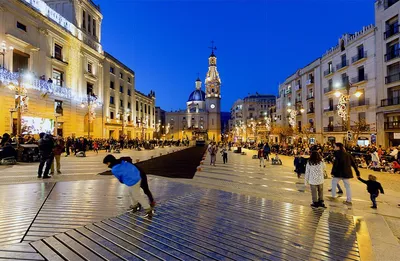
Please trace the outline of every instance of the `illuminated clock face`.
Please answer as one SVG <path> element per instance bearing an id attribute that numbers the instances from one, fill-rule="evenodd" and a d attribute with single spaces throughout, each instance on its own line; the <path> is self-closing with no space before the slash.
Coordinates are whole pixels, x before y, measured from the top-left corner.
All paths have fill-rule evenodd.
<path id="1" fill-rule="evenodd" d="M 210 107 L 212 109 L 216 108 L 215 107 L 215 104 L 211 104 Z"/>

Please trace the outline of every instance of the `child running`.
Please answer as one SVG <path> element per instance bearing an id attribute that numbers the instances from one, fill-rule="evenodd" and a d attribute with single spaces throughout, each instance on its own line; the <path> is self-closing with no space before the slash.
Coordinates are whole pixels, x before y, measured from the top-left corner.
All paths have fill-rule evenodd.
<path id="1" fill-rule="evenodd" d="M 140 205 L 145 211 L 144 217 L 152 217 L 153 212 L 151 207 L 148 202 L 144 197 L 140 190 L 142 190 L 140 186 L 141 182 L 141 178 L 139 169 L 134 165 L 126 161 L 122 160 L 118 160 L 112 155 L 107 155 L 102 162 L 110 168 L 112 173 L 120 182 L 128 187 L 130 196 L 131 204 L 131 208 L 134 212 L 140 209 Z"/>
<path id="2" fill-rule="evenodd" d="M 370 194 L 370 198 L 373 204 L 371 207 L 371 208 L 376 209 L 377 207 L 376 198 L 377 198 L 379 194 L 379 190 L 383 195 L 384 193 L 384 191 L 380 183 L 376 181 L 376 176 L 372 175 L 368 175 L 368 180 L 365 180 L 360 177 L 357 179 L 366 184 L 367 184 L 367 190 Z"/>

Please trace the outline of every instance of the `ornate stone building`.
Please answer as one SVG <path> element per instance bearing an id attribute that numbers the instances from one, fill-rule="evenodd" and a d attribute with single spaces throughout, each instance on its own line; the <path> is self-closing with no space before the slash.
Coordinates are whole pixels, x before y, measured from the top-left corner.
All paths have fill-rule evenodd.
<path id="1" fill-rule="evenodd" d="M 219 141 L 221 140 L 221 82 L 217 68 L 217 58 L 214 53 L 214 48 L 212 48 L 212 52 L 209 58 L 208 57 L 209 67 L 205 81 L 205 93 L 202 89 L 202 83 L 199 77 L 195 83 L 195 90 L 191 92 L 186 103 L 186 109 L 173 112 L 166 112 L 165 129 L 166 137 L 176 139 L 191 139 L 189 140 L 199 139 Z"/>

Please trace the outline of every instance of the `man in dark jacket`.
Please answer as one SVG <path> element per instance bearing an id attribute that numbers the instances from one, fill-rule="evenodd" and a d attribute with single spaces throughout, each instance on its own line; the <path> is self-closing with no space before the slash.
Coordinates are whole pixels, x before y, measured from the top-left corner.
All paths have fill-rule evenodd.
<path id="1" fill-rule="evenodd" d="M 54 143 L 51 135 L 48 135 L 44 133 L 40 133 L 39 135 L 40 139 L 38 143 L 39 148 L 40 162 L 38 170 L 38 178 L 41 178 L 43 174 L 43 179 L 50 178 L 49 173 L 54 157 L 53 151 L 54 145 Z M 43 173 L 43 169 L 44 165 L 46 165 L 45 169 Z"/>
<path id="2" fill-rule="evenodd" d="M 334 148 L 335 151 L 334 154 L 335 159 L 333 163 L 332 171 L 331 173 L 333 177 L 332 182 L 332 188 L 336 188 L 339 181 L 342 180 L 345 186 L 347 199 L 343 203 L 348 205 L 352 205 L 352 198 L 350 184 L 349 180 L 354 177 L 353 175 L 351 167 L 353 167 L 356 173 L 357 177 L 359 177 L 360 173 L 355 162 L 354 158 L 350 154 L 346 152 L 342 143 L 335 143 Z M 336 196 L 336 189 L 332 189 L 331 193 L 333 198 L 337 197 Z"/>

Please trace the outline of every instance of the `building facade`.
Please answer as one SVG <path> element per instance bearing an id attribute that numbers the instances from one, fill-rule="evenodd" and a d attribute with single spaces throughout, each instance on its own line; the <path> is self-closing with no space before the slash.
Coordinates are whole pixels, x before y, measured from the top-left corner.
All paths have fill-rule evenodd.
<path id="1" fill-rule="evenodd" d="M 17 106 L 21 107 L 21 127 L 22 133 L 37 133 L 43 131 L 53 131 L 58 134 L 66 136 L 79 136 L 88 135 L 101 136 L 101 125 L 101 119 L 95 115 L 101 114 L 101 108 L 94 106 L 90 112 L 85 107 L 89 100 L 94 104 L 100 104 L 103 100 L 102 62 L 103 58 L 102 49 L 100 44 L 102 16 L 97 7 L 93 5 L 91 1 L 49 1 L 12 0 L 0 2 L 0 40 L 1 44 L 0 101 L 2 105 L 0 109 L 0 116 L 4 119 L 0 124 L 0 132 L 16 133 L 17 124 Z M 87 20 L 83 20 L 82 12 Z"/>
<path id="2" fill-rule="evenodd" d="M 268 133 L 267 120 L 271 125 L 275 118 L 275 113 L 274 109 L 276 104 L 276 97 L 273 95 L 256 94 L 254 95 L 250 95 L 242 99 L 236 101 L 231 108 L 230 132 L 232 136 L 231 139 L 235 142 L 252 142 L 256 141 L 267 140 L 270 133 Z"/>
<path id="3" fill-rule="evenodd" d="M 279 95 L 277 101 L 277 125 L 285 128 L 290 127 L 294 130 L 287 141 L 292 142 L 299 139 L 307 139 L 310 143 L 343 142 L 347 137 L 347 124 L 342 113 L 347 111 L 347 107 L 343 111 L 343 106 L 337 106 L 346 104 L 347 90 L 346 86 L 349 86 L 350 108 L 350 130 L 359 145 L 366 145 L 376 142 L 377 128 L 376 124 L 377 96 L 376 76 L 375 43 L 375 27 L 371 25 L 353 34 L 346 34 L 339 38 L 337 45 L 327 51 L 324 55 L 287 78 L 279 87 Z"/>
<path id="4" fill-rule="evenodd" d="M 4 119 L 0 124 L 0 133 L 17 133 L 21 128 L 21 134 L 37 134 L 41 132 L 50 132 L 62 136 L 107 138 L 111 137 L 116 138 L 123 136 L 129 138 L 152 139 L 155 126 L 154 118 L 155 110 L 155 94 L 152 90 L 148 95 L 138 92 L 135 87 L 135 72 L 103 50 L 101 44 L 101 26 L 103 17 L 98 6 L 89 0 L 10 0 L 10 1 L 0 1 L 0 79 L 0 116 Z M 17 115 L 20 107 L 21 117 Z"/>
<path id="5" fill-rule="evenodd" d="M 392 146 L 396 146 L 400 145 L 400 58 L 399 29 L 400 1 L 396 0 L 375 1 L 376 48 L 376 57 L 377 73 L 376 84 L 377 106 L 377 143 L 385 147 Z"/>
<path id="6" fill-rule="evenodd" d="M 217 58 L 213 51 L 208 59 L 208 71 L 206 75 L 205 86 L 205 93 L 202 89 L 202 83 L 199 77 L 195 82 L 195 90 L 191 92 L 186 103 L 186 109 L 168 112 L 165 113 L 165 134 L 168 139 L 210 140 L 215 141 L 221 141 L 221 82 L 217 68 Z"/>
<path id="7" fill-rule="evenodd" d="M 323 124 L 323 138 L 322 142 L 344 142 L 347 134 L 347 124 L 339 111 L 340 98 L 339 93 L 342 95 L 347 95 L 346 86 L 348 80 L 351 86 L 349 94 L 350 100 L 350 130 L 356 137 L 358 144 L 365 145 L 376 142 L 376 110 L 377 106 L 376 99 L 376 73 L 375 40 L 375 28 L 372 24 L 353 34 L 345 34 L 339 40 L 337 45 L 326 52 L 321 59 L 321 66 L 322 74 L 321 78 L 323 94 L 322 98 Z M 358 97 L 355 95 L 357 92 L 362 94 Z"/>
<path id="8" fill-rule="evenodd" d="M 155 106 L 155 128 L 153 136 L 157 139 L 165 139 L 166 115 L 166 111 L 157 106 L 156 108 Z"/>

